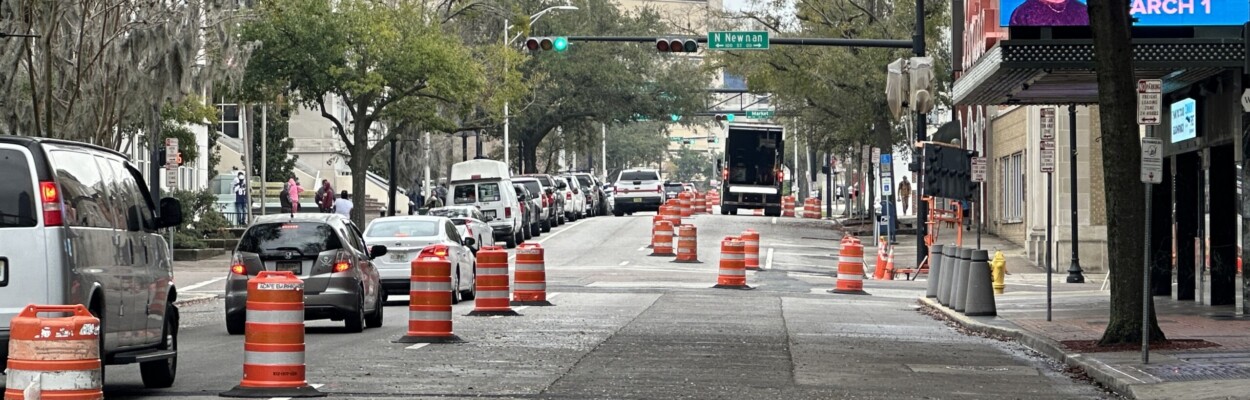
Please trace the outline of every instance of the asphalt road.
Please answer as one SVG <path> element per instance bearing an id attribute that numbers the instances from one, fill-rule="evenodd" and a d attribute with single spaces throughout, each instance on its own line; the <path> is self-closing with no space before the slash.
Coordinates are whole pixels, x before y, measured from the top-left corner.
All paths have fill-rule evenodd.
<path id="1" fill-rule="evenodd" d="M 1104 398 L 1110 396 L 1087 383 L 1069 378 L 1054 364 L 1015 344 L 965 335 L 917 311 L 925 282 L 865 282 L 870 297 L 828 294 L 834 284 L 836 231 L 823 222 L 768 217 L 701 215 L 693 219 L 699 230 L 699 264 L 677 264 L 669 257 L 649 257 L 650 214 L 628 217 L 596 217 L 559 227 L 535 240 L 545 246 L 549 297 L 554 306 L 518 308 L 517 317 L 468 317 L 472 301 L 453 307 L 454 331 L 465 343 L 416 346 L 391 343 L 406 331 L 406 297 L 394 297 L 386 310 L 385 327 L 347 334 L 339 322 L 312 321 L 307 324 L 307 379 L 331 398 L 659 399 L 664 398 L 838 399 L 844 398 L 917 399 L 1011 398 L 1034 399 Z M 183 306 L 179 375 L 173 389 L 144 390 L 136 366 L 110 366 L 105 387 L 109 399 L 212 398 L 240 383 L 243 337 L 226 335 L 220 297 L 225 263 L 182 264 L 176 279 L 186 296 L 211 296 Z M 761 233 L 761 262 L 767 269 L 747 274 L 751 290 L 715 289 L 720 238 L 750 227 Z"/>

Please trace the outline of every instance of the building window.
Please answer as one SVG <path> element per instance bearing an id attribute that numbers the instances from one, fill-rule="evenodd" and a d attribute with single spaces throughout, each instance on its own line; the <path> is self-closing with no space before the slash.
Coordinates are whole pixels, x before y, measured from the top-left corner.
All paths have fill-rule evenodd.
<path id="1" fill-rule="evenodd" d="M 219 124 L 218 128 L 220 133 L 232 138 L 240 138 L 239 131 L 240 122 L 238 104 L 218 104 L 219 118 Z"/>
<path id="2" fill-rule="evenodd" d="M 1009 156 L 1001 158 L 999 162 L 1000 168 L 1001 194 L 1000 210 L 1003 223 L 1018 223 L 1023 222 L 1024 208 L 1024 152 L 1018 152 Z"/>

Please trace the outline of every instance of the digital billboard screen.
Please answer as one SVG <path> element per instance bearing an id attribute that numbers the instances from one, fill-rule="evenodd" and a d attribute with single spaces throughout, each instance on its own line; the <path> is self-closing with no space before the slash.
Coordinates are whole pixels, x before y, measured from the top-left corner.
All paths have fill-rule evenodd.
<path id="1" fill-rule="evenodd" d="M 1171 143 L 1176 143 L 1185 140 L 1196 138 L 1196 102 L 1192 99 L 1184 99 L 1171 104 Z"/>
<path id="2" fill-rule="evenodd" d="M 1137 19 L 1134 26 L 1239 26 L 1250 20 L 1250 0 L 1131 0 L 1131 16 Z M 1001 0 L 1000 26 L 1085 26 L 1089 24 L 1088 11 L 1085 0 Z"/>

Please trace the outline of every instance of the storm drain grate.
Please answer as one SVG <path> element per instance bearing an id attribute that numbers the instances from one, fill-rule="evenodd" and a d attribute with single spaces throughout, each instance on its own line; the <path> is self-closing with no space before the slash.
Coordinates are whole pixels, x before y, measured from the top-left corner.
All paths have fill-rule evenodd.
<path id="1" fill-rule="evenodd" d="M 1143 368 L 1144 371 L 1165 381 L 1193 381 L 1227 379 L 1250 379 L 1250 368 L 1234 365 L 1205 365 L 1183 364 L 1168 364 L 1147 367 Z"/>

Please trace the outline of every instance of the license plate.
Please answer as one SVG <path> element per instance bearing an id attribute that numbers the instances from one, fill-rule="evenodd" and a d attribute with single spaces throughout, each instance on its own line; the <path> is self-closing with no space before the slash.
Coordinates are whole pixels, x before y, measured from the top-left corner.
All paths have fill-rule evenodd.
<path id="1" fill-rule="evenodd" d="M 396 252 L 389 255 L 391 262 L 400 263 L 409 261 L 406 256 L 408 256 L 406 252 Z"/>
<path id="2" fill-rule="evenodd" d="M 484 216 L 490 219 L 494 219 L 496 216 L 496 214 L 494 210 L 485 210 L 487 211 L 483 211 Z"/>
<path id="3" fill-rule="evenodd" d="M 639 203 L 643 200 L 640 198 L 635 198 L 634 197 L 633 202 L 638 203 Z"/>
<path id="4" fill-rule="evenodd" d="M 276 271 L 289 271 L 297 275 L 302 274 L 301 268 L 302 264 L 301 262 L 277 262 L 276 267 Z"/>

